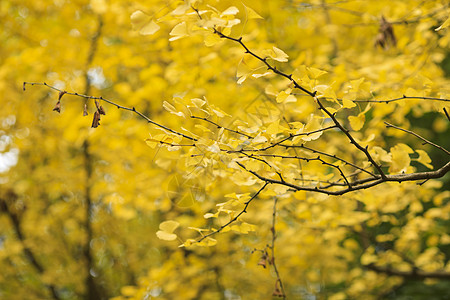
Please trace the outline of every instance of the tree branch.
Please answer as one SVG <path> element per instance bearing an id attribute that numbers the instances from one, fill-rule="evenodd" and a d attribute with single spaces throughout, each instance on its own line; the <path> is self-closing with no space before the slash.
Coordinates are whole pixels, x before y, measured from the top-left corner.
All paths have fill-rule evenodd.
<path id="1" fill-rule="evenodd" d="M 412 131 L 408 130 L 402 128 L 391 124 L 387 122 L 384 122 L 387 128 L 394 128 L 398 130 L 400 130 L 415 136 L 416 137 L 422 140 L 426 143 L 431 145 L 441 150 L 447 154 L 450 155 L 450 151 L 449 151 L 442 147 L 429 141 L 421 136 L 417 134 Z"/>
<path id="2" fill-rule="evenodd" d="M 23 85 L 25 91 L 25 86 L 28 85 L 34 86 L 35 85 L 41 85 L 46 86 L 52 89 L 61 92 L 59 93 L 65 92 L 65 94 L 70 95 L 76 96 L 88 99 L 97 100 L 103 101 L 112 105 L 120 109 L 130 111 L 136 114 L 147 121 L 147 122 L 152 124 L 165 130 L 193 141 L 197 141 L 197 139 L 193 137 L 184 134 L 176 131 L 170 128 L 156 122 L 152 120 L 146 116 L 142 113 L 135 109 L 135 107 L 128 107 L 120 105 L 116 103 L 101 96 L 99 97 L 91 96 L 77 93 L 67 92 L 50 85 L 44 82 L 43 83 L 33 82 L 24 82 Z"/>
<path id="3" fill-rule="evenodd" d="M 450 272 L 438 272 L 440 271 L 432 272 L 428 272 L 415 269 L 411 271 L 402 271 L 387 267 L 379 267 L 374 264 L 370 264 L 365 267 L 373 271 L 386 274 L 390 276 L 399 276 L 407 279 L 418 280 L 422 280 L 431 278 L 438 279 L 450 279 Z"/>
<path id="4" fill-rule="evenodd" d="M 238 220 L 241 215 L 247 212 L 247 209 L 250 203 L 267 187 L 268 183 L 266 182 L 249 200 L 244 203 L 244 207 L 236 216 L 216 230 L 207 234 L 206 234 L 197 240 L 195 241 L 198 243 L 207 238 L 218 233 L 233 223 Z"/>

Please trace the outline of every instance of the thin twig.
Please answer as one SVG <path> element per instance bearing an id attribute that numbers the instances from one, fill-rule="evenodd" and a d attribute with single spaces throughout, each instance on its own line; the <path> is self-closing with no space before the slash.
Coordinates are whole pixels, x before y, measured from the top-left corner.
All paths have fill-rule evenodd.
<path id="1" fill-rule="evenodd" d="M 337 126 L 333 125 L 328 127 L 327 127 L 316 130 L 313 131 L 300 133 L 296 134 L 292 134 L 285 138 L 277 142 L 273 143 L 269 146 L 255 150 L 258 151 L 265 151 L 276 146 L 277 146 L 286 141 L 297 136 L 308 136 L 315 133 L 322 132 L 335 128 L 337 128 Z M 280 145 L 283 146 L 285 145 Z"/>
<path id="2" fill-rule="evenodd" d="M 32 86 L 37 85 L 41 85 L 46 86 L 54 90 L 61 92 L 65 92 L 65 94 L 70 95 L 81 97 L 87 99 L 98 100 L 106 102 L 120 109 L 130 111 L 135 113 L 148 122 L 167 131 L 183 137 L 190 140 L 197 141 L 197 139 L 193 137 L 184 134 L 176 131 L 170 128 L 156 122 L 152 120 L 146 116 L 142 113 L 135 109 L 135 107 L 128 107 L 120 105 L 116 103 L 101 96 L 99 97 L 91 96 L 78 93 L 74 92 L 66 92 L 62 90 L 48 84 L 44 82 L 43 83 L 31 82 L 24 82 L 23 84 L 24 90 L 26 85 L 30 85 Z"/>
<path id="3" fill-rule="evenodd" d="M 255 138 L 249 135 L 236 130 L 230 129 L 222 126 L 217 123 L 214 122 L 204 117 L 192 116 L 190 117 L 194 119 L 199 119 L 207 122 L 214 125 L 215 126 L 219 129 L 223 129 L 240 135 L 244 136 L 250 139 L 251 139 Z"/>
<path id="4" fill-rule="evenodd" d="M 440 178 L 450 171 L 450 162 L 449 162 L 439 169 L 434 171 L 415 173 L 391 175 L 385 175 L 385 177 L 378 176 L 355 181 L 351 182 L 351 186 L 345 189 L 332 191 L 317 187 L 312 188 L 298 185 L 284 181 L 270 178 L 263 176 L 254 171 L 248 169 L 241 162 L 236 162 L 240 167 L 253 175 L 262 181 L 269 183 L 283 185 L 298 191 L 306 191 L 326 194 L 329 195 L 337 196 L 358 190 L 366 189 L 387 182 L 399 182 L 397 183 Z"/>
<path id="5" fill-rule="evenodd" d="M 367 158 L 374 167 L 375 167 L 382 178 L 385 178 L 386 176 L 380 166 L 375 161 L 370 154 L 368 150 L 368 146 L 364 147 L 361 146 L 354 138 L 350 133 L 350 131 L 343 126 L 337 119 L 335 116 L 335 113 L 331 113 L 321 102 L 317 97 L 314 97 L 320 108 L 322 110 L 328 115 L 340 130 L 346 135 L 350 142 L 352 144 L 359 150 L 364 153 Z"/>
<path id="6" fill-rule="evenodd" d="M 446 116 L 449 121 L 450 121 L 450 116 L 445 107 L 443 109 Z"/>
<path id="7" fill-rule="evenodd" d="M 450 99 L 441 98 L 433 97 L 428 97 L 410 96 L 406 96 L 404 95 L 403 97 L 393 98 L 394 99 L 378 100 L 361 100 L 355 99 L 357 100 L 352 100 L 353 102 L 372 103 L 388 103 L 408 99 L 428 100 L 435 101 L 450 102 Z M 338 99 L 336 100 L 340 100 L 342 99 Z"/>
<path id="8" fill-rule="evenodd" d="M 431 145 L 443 151 L 447 154 L 450 155 L 450 151 L 449 151 L 442 147 L 429 141 L 416 133 L 414 133 L 414 132 L 391 124 L 387 122 L 384 122 L 387 128 L 394 128 L 398 130 L 403 131 L 412 135 L 420 139 L 426 143 Z"/>
<path id="9" fill-rule="evenodd" d="M 231 224 L 238 220 L 241 215 L 247 212 L 247 209 L 250 203 L 266 188 L 269 183 L 267 181 L 249 200 L 244 203 L 244 208 L 233 218 L 218 229 L 207 234 L 206 234 L 197 240 L 195 241 L 198 243 L 207 238 L 220 232 Z"/>
<path id="10" fill-rule="evenodd" d="M 276 296 L 281 297 L 284 299 L 286 298 L 286 294 L 284 290 L 284 288 L 275 260 L 275 243 L 277 235 L 276 234 L 276 214 L 277 210 L 276 207 L 278 198 L 274 197 L 273 209 L 272 216 L 272 225 L 271 229 L 272 237 L 271 243 L 269 247 L 271 251 L 271 258 L 270 262 L 272 265 L 277 278 L 275 285 L 275 289 L 273 295 Z"/>

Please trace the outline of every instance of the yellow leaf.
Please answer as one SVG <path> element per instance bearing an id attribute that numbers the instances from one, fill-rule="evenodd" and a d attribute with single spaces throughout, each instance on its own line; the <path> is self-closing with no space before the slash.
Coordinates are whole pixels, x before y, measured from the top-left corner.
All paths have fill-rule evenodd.
<path id="1" fill-rule="evenodd" d="M 414 97 L 415 96 L 424 96 L 419 94 L 421 93 L 419 93 L 414 89 L 410 87 L 408 88 L 407 89 L 404 94 L 406 96 Z"/>
<path id="2" fill-rule="evenodd" d="M 132 27 L 134 30 L 140 30 L 148 21 L 149 23 L 150 18 L 149 16 L 140 10 L 138 10 L 133 13 L 132 13 L 130 17 L 131 21 Z"/>
<path id="3" fill-rule="evenodd" d="M 362 83 L 364 82 L 364 78 L 360 78 L 360 79 L 350 81 L 351 91 L 354 92 L 358 92 Z"/>
<path id="4" fill-rule="evenodd" d="M 273 49 L 274 55 L 270 56 L 275 60 L 281 62 L 287 62 L 288 60 L 288 56 L 285 52 L 278 48 L 274 46 Z"/>
<path id="5" fill-rule="evenodd" d="M 435 29 L 435 31 L 437 31 L 441 30 L 450 26 L 450 15 L 442 25 Z"/>
<path id="6" fill-rule="evenodd" d="M 231 6 L 221 13 L 220 17 L 228 16 L 232 15 L 236 15 L 239 11 L 235 6 Z"/>
<path id="7" fill-rule="evenodd" d="M 194 242 L 195 244 L 195 240 L 193 239 L 187 239 L 183 244 L 178 247 L 187 247 L 191 246 Z"/>
<path id="8" fill-rule="evenodd" d="M 192 99 L 191 100 L 191 101 L 195 106 L 199 108 L 203 106 L 206 102 L 205 100 L 198 98 L 194 98 Z"/>
<path id="9" fill-rule="evenodd" d="M 218 212 L 214 214 L 210 213 L 206 213 L 204 216 L 205 219 L 212 218 L 217 218 L 219 213 L 220 212 Z"/>
<path id="10" fill-rule="evenodd" d="M 325 71 L 315 68 L 311 67 L 307 67 L 307 70 L 311 77 L 311 78 L 316 79 L 321 76 L 329 72 Z"/>
<path id="11" fill-rule="evenodd" d="M 153 149 L 160 143 L 159 141 L 152 138 L 148 138 L 145 140 L 147 145 L 151 147 Z"/>
<path id="12" fill-rule="evenodd" d="M 161 27 L 152 20 L 151 21 L 147 23 L 147 24 L 143 26 L 139 32 L 142 35 L 151 35 L 157 32 L 160 28 Z"/>
<path id="13" fill-rule="evenodd" d="M 239 78 L 237 83 L 240 84 L 245 81 L 248 76 L 252 73 L 252 71 L 247 65 L 244 61 L 243 59 L 239 62 L 238 66 L 236 76 L 237 77 Z"/>
<path id="14" fill-rule="evenodd" d="M 410 160 L 409 153 L 413 153 L 413 150 L 405 144 L 400 143 L 390 149 L 390 152 L 392 156 L 392 161 L 389 170 L 390 173 L 406 173 L 407 169 L 410 165 Z"/>
<path id="15" fill-rule="evenodd" d="M 419 158 L 416 159 L 416 160 L 425 166 L 430 169 L 433 169 L 433 167 L 430 163 L 433 161 L 431 159 L 425 151 L 421 150 L 417 150 L 415 151 L 419 154 Z"/>
<path id="16" fill-rule="evenodd" d="M 185 116 L 183 112 L 180 112 L 175 109 L 175 107 L 168 102 L 166 101 L 163 102 L 163 107 L 168 111 L 171 113 L 181 117 L 184 117 L 185 119 Z"/>
<path id="17" fill-rule="evenodd" d="M 216 240 L 212 238 L 209 237 L 207 238 L 201 242 L 207 246 L 213 246 L 217 244 L 217 240 Z"/>
<path id="18" fill-rule="evenodd" d="M 177 235 L 172 233 L 170 233 L 163 231 L 157 231 L 156 234 L 159 239 L 168 241 L 172 241 L 176 239 L 177 237 Z"/>
<path id="19" fill-rule="evenodd" d="M 244 5 L 245 8 L 247 13 L 247 18 L 250 19 L 263 19 L 263 17 L 262 17 L 251 8 Z"/>
<path id="20" fill-rule="evenodd" d="M 266 133 L 270 135 L 277 134 L 281 132 L 282 132 L 281 127 L 279 124 L 279 120 L 275 120 L 277 121 L 271 123 L 267 128 Z"/>
<path id="21" fill-rule="evenodd" d="M 228 114 L 222 110 L 212 105 L 211 106 L 211 111 L 215 114 L 220 118 L 224 118 L 226 116 L 230 117 L 232 116 Z"/>
<path id="22" fill-rule="evenodd" d="M 188 36 L 188 34 L 186 22 L 183 22 L 176 25 L 169 34 L 172 36 L 169 40 L 170 41 L 174 41 L 182 38 Z"/>
<path id="23" fill-rule="evenodd" d="M 174 8 L 176 9 L 172 11 L 171 14 L 172 15 L 176 16 L 186 14 L 184 13 L 192 7 L 189 4 L 185 3 L 184 3 Z"/>
<path id="24" fill-rule="evenodd" d="M 390 154 L 379 146 L 373 146 L 375 147 L 371 148 L 370 153 L 375 160 L 375 161 L 379 162 L 382 161 L 387 162 L 391 162 L 392 160 L 391 154 Z"/>
<path id="25" fill-rule="evenodd" d="M 251 224 L 245 223 L 247 222 L 242 222 L 242 224 L 238 227 L 240 228 L 240 232 L 246 234 L 251 231 L 255 231 L 255 226 Z"/>
<path id="26" fill-rule="evenodd" d="M 253 139 L 252 142 L 252 143 L 257 144 L 264 143 L 268 141 L 266 137 L 259 135 Z"/>
<path id="27" fill-rule="evenodd" d="M 342 104 L 344 108 L 351 108 L 356 106 L 356 104 L 351 100 L 350 100 L 348 95 L 344 95 L 343 99 L 342 100 L 343 104 Z"/>
<path id="28" fill-rule="evenodd" d="M 222 40 L 217 34 L 211 33 L 206 36 L 204 42 L 207 47 L 210 47 L 215 45 L 222 41 Z"/>
<path id="29" fill-rule="evenodd" d="M 191 193 L 185 193 L 176 203 L 177 206 L 180 207 L 185 208 L 193 206 L 195 204 L 195 200 L 193 194 Z M 174 147 L 170 147 L 168 150 L 170 151 L 171 148 L 176 148 Z"/>
<path id="30" fill-rule="evenodd" d="M 295 102 L 297 101 L 296 97 L 290 94 L 291 90 L 292 89 L 288 89 L 288 90 L 280 92 L 277 96 L 276 99 L 277 103 L 286 103 Z"/>
<path id="31" fill-rule="evenodd" d="M 361 113 L 357 115 L 359 116 L 349 116 L 348 118 L 351 126 L 353 130 L 358 131 L 363 127 L 365 120 L 365 114 Z"/>
<path id="32" fill-rule="evenodd" d="M 257 78 L 263 77 L 269 75 L 273 74 L 272 72 L 268 71 L 263 73 L 252 74 L 252 77 Z"/>
<path id="33" fill-rule="evenodd" d="M 304 132 L 310 132 L 318 130 L 322 128 L 322 127 L 318 119 L 312 114 L 311 114 L 305 127 L 303 131 Z M 304 141 L 310 141 L 318 139 L 322 134 L 322 131 L 320 131 L 318 132 L 303 136 L 300 138 Z"/>
<path id="34" fill-rule="evenodd" d="M 171 233 L 179 226 L 179 223 L 175 221 L 171 220 L 167 221 L 162 222 L 159 226 L 159 230 L 160 229 L 163 231 Z"/>

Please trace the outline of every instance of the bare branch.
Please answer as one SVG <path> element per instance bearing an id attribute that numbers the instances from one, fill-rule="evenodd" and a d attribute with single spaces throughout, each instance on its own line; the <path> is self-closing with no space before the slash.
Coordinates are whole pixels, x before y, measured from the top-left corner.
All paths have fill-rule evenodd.
<path id="1" fill-rule="evenodd" d="M 170 128 L 156 122 L 152 120 L 137 110 L 133 106 L 132 108 L 123 106 L 116 103 L 101 96 L 99 97 L 92 96 L 76 93 L 66 92 L 67 95 L 71 95 L 81 97 L 87 99 L 98 100 L 106 102 L 120 109 L 130 111 L 138 115 L 149 123 L 150 123 L 165 130 L 190 140 L 197 141 L 197 139 L 174 130 Z M 32 86 L 37 85 L 41 85 L 46 86 L 52 89 L 60 92 L 64 92 L 64 91 L 48 84 L 44 82 L 43 83 L 31 82 L 24 82 L 22 86 L 30 85 Z"/>
<path id="2" fill-rule="evenodd" d="M 403 95 L 403 97 L 396 98 L 383 100 L 352 100 L 353 102 L 372 103 L 386 103 L 394 102 L 407 99 L 411 99 L 426 100 L 435 101 L 450 102 L 450 99 L 439 98 L 435 97 L 425 97 L 411 96 L 407 96 Z M 340 100 L 342 99 L 337 99 Z"/>
<path id="3" fill-rule="evenodd" d="M 387 267 L 380 267 L 373 264 L 365 266 L 369 269 L 379 273 L 383 273 L 392 276 L 398 276 L 409 279 L 418 280 L 422 280 L 431 278 L 440 279 L 450 279 L 450 272 L 442 272 L 438 271 L 434 272 L 428 272 L 415 269 L 411 271 L 402 271 Z"/>
<path id="4" fill-rule="evenodd" d="M 450 151 L 449 151 L 442 147 L 429 141 L 421 136 L 409 130 L 404 129 L 400 127 L 393 125 L 387 122 L 384 122 L 387 128 L 394 128 L 398 130 L 400 130 L 415 136 L 416 137 L 422 140 L 426 143 L 431 145 L 443 151 L 447 154 L 450 155 Z"/>
<path id="5" fill-rule="evenodd" d="M 450 116 L 445 107 L 443 109 L 446 116 L 449 121 L 450 121 Z"/>
<path id="6" fill-rule="evenodd" d="M 286 297 L 286 293 L 285 293 L 283 284 L 276 264 L 275 255 L 275 242 L 277 237 L 276 232 L 276 217 L 277 207 L 276 209 L 278 197 L 274 197 L 273 209 L 272 216 L 272 225 L 271 229 L 272 237 L 271 244 L 267 246 L 271 251 L 271 255 L 270 264 L 272 265 L 277 278 L 275 285 L 275 289 L 273 293 L 273 296 L 277 296 L 282 298 L 285 299 Z"/>

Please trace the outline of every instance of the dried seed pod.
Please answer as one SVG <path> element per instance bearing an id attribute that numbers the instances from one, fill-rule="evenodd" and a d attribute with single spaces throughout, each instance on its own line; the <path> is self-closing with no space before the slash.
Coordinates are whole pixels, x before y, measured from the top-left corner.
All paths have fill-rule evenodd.
<path id="1" fill-rule="evenodd" d="M 91 127 L 93 128 L 97 128 L 100 124 L 99 121 L 100 123 L 100 114 L 98 110 L 94 113 L 94 115 L 92 125 Z"/>
<path id="2" fill-rule="evenodd" d="M 87 104 L 85 102 L 83 112 L 83 116 L 87 116 L 88 114 L 87 108 Z"/>
<path id="3" fill-rule="evenodd" d="M 60 111 L 61 109 L 61 105 L 60 100 L 58 100 L 53 109 L 53 111 L 57 111 L 58 113 L 62 112 Z"/>

